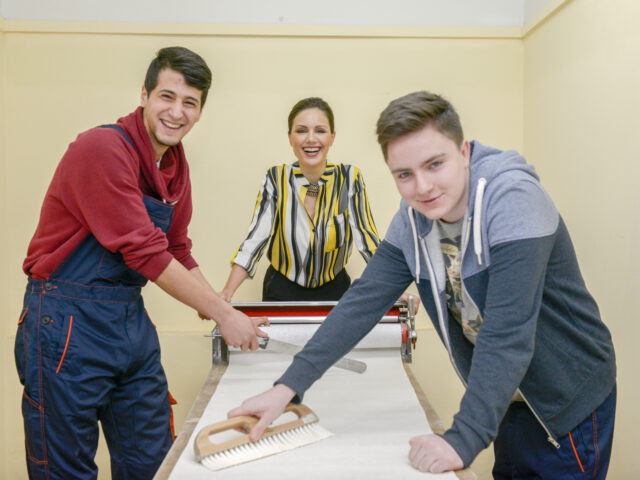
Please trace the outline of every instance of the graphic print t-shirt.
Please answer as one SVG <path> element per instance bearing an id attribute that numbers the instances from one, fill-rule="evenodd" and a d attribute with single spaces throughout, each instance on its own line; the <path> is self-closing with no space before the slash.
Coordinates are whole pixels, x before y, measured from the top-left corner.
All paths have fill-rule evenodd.
<path id="1" fill-rule="evenodd" d="M 462 312 L 464 311 L 461 277 L 461 243 L 463 219 L 455 223 L 447 223 L 437 219 L 436 223 L 440 237 L 441 250 L 443 255 L 447 278 L 446 283 L 447 305 L 449 313 L 462 327 L 465 337 L 474 344 L 481 325 L 481 318 L 475 314 L 473 318 L 463 318 Z"/>

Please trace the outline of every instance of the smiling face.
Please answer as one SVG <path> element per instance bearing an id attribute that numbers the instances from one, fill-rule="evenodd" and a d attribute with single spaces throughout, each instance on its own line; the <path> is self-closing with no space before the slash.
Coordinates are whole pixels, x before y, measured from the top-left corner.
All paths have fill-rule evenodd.
<path id="1" fill-rule="evenodd" d="M 144 109 L 143 116 L 144 124 L 154 149 L 158 161 L 169 147 L 177 145 L 199 119 L 201 114 L 201 100 L 202 92 L 196 88 L 188 85 L 182 74 L 168 67 L 159 72 L 156 87 L 149 93 L 143 86 L 141 97 L 141 104 Z"/>
<path id="2" fill-rule="evenodd" d="M 289 141 L 295 155 L 299 161 L 302 169 L 312 171 L 323 173 L 326 165 L 326 158 L 329 150 L 333 143 L 335 136 L 335 132 L 331 132 L 329 121 L 326 114 L 318 108 L 308 108 L 297 114 L 293 121 L 291 131 L 289 134 Z"/>
<path id="3" fill-rule="evenodd" d="M 421 129 L 399 137 L 389 142 L 387 146 L 387 163 L 400 194 L 408 204 L 431 220 L 440 219 L 450 223 L 460 220 L 465 214 L 469 193 L 469 167 L 470 147 L 468 141 L 463 141 L 461 146 L 456 145 L 451 139 L 428 125 Z"/>

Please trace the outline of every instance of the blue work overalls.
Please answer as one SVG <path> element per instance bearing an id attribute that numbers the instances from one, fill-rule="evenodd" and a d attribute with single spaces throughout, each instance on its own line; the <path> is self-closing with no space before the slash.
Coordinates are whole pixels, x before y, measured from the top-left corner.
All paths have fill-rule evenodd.
<path id="1" fill-rule="evenodd" d="M 99 432 L 97 421 L 101 422 L 111 457 L 112 479 L 151 479 L 171 446 L 173 438 L 170 399 L 165 374 L 161 365 L 159 341 L 155 328 L 145 310 L 141 290 L 147 279 L 128 267 L 119 253 L 110 253 L 90 233 L 46 280 L 29 279 L 17 330 L 15 356 L 18 373 L 24 388 L 22 403 L 29 478 L 64 480 L 97 478 L 97 467 L 94 461 Z M 144 202 L 151 220 L 166 233 L 171 222 L 174 207 L 145 195 Z"/>

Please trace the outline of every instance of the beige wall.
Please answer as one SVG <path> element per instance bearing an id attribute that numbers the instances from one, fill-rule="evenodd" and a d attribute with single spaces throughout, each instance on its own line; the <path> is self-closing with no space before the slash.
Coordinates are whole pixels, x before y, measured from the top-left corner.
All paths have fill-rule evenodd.
<path id="1" fill-rule="evenodd" d="M 536 163 L 546 185 L 563 215 L 572 234 L 587 285 L 598 300 L 603 318 L 611 329 L 617 353 L 618 375 L 618 410 L 614 448 L 610 478 L 617 479 L 637 478 L 640 467 L 636 446 L 640 443 L 638 407 L 640 403 L 640 383 L 638 355 L 639 337 L 638 314 L 640 307 L 637 291 L 640 262 L 634 253 L 639 241 L 640 207 L 640 143 L 638 113 L 640 109 L 640 64 L 637 59 L 640 49 L 640 4 L 634 0 L 603 2 L 599 0 L 573 0 L 545 23 L 530 33 L 524 40 L 524 105 L 525 151 L 531 161 Z"/>
<path id="2" fill-rule="evenodd" d="M 330 159 L 358 165 L 363 170 L 379 231 L 384 233 L 399 200 L 372 135 L 377 115 L 390 99 L 423 87 L 446 95 L 458 107 L 468 136 L 499 147 L 521 149 L 533 157 L 573 232 L 586 277 L 614 331 L 621 364 L 626 354 L 630 366 L 633 335 L 622 336 L 622 318 L 632 318 L 631 308 L 624 309 L 623 292 L 631 293 L 631 267 L 624 262 L 601 266 L 607 256 L 594 247 L 613 237 L 630 254 L 631 233 L 619 220 L 634 221 L 630 206 L 613 215 L 607 202 L 586 191 L 583 180 L 566 182 L 570 162 L 590 165 L 589 171 L 571 169 L 572 179 L 579 173 L 618 199 L 634 200 L 617 190 L 621 176 L 631 187 L 632 175 L 612 170 L 606 148 L 614 148 L 616 163 L 636 169 L 630 128 L 618 143 L 597 135 L 605 127 L 603 118 L 594 126 L 573 127 L 589 118 L 580 108 L 590 92 L 586 85 L 599 84 L 614 92 L 627 125 L 633 123 L 632 110 L 625 108 L 627 98 L 614 75 L 604 71 L 595 79 L 581 77 L 581 71 L 594 73 L 582 47 L 625 40 L 621 32 L 591 31 L 581 43 L 572 38 L 582 32 L 581 20 L 571 20 L 572 11 L 615 20 L 615 14 L 595 1 L 576 0 L 522 40 L 507 30 L 412 30 L 412 37 L 404 36 L 408 29 L 284 29 L 230 26 L 123 25 L 4 22 L 0 38 L 0 107 L 0 178 L 2 207 L 10 202 L 12 208 L 1 211 L 6 229 L 0 261 L 5 273 L 0 281 L 4 319 L 2 396 L 1 478 L 24 478 L 23 439 L 20 413 L 20 388 L 13 363 L 13 337 L 25 281 L 20 266 L 36 223 L 42 197 L 59 158 L 78 132 L 130 112 L 139 102 L 139 92 L 146 67 L 157 48 L 177 43 L 194 49 L 208 61 L 214 72 L 214 84 L 201 121 L 184 141 L 192 171 L 195 210 L 190 231 L 199 265 L 214 286 L 221 289 L 228 271 L 228 259 L 246 231 L 259 183 L 267 166 L 293 160 L 286 138 L 286 116 L 291 105 L 303 96 L 321 95 L 333 105 L 338 135 Z M 180 403 L 175 410 L 177 427 L 181 424 L 210 364 L 209 342 L 201 336 L 211 327 L 152 285 L 144 289 L 148 310 L 158 326 L 163 348 L 163 359 L 172 392 Z M 418 377 L 447 425 L 455 411 L 462 390 L 436 337 L 423 316 L 415 366 Z M 619 427 L 617 468 L 630 468 L 635 459 L 622 445 L 638 438 Z M 600 217 L 617 222 L 594 236 L 586 215 L 590 208 L 603 210 Z M 638 404 L 638 389 L 629 372 L 626 380 L 621 376 L 620 389 L 629 404 Z M 236 301 L 259 299 L 260 279 L 241 286 Z M 473 466 L 482 478 L 488 478 L 489 451 Z M 356 252 L 348 270 L 357 277 L 364 264 Z M 609 59 L 618 71 L 627 68 L 623 55 Z M 97 461 L 106 473 L 107 458 L 102 444 Z M 559 103 L 568 96 L 576 98 L 569 109 Z M 605 96 L 599 95 L 599 112 L 609 105 Z M 578 138 L 565 144 L 560 131 Z M 552 122 L 536 121 L 550 110 Z M 625 417 L 631 425 L 631 411 L 620 408 Z M 639 12 L 632 0 L 626 1 L 631 10 Z M 611 277 L 623 278 L 622 288 Z M 543 60 L 542 53 L 549 53 L 552 61 Z M 267 266 L 263 260 L 258 279 Z M 598 154 L 589 146 L 596 142 Z"/>
<path id="3" fill-rule="evenodd" d="M 214 70 L 214 85 L 202 119 L 185 141 L 192 172 L 195 209 L 191 230 L 196 258 L 213 285 L 221 289 L 228 271 L 228 259 L 245 234 L 260 180 L 269 165 L 293 160 L 286 136 L 286 117 L 292 104 L 304 96 L 321 95 L 331 103 L 337 118 L 337 139 L 331 153 L 332 160 L 356 164 L 363 169 L 378 227 L 383 234 L 400 201 L 376 145 L 373 133 L 376 116 L 389 100 L 407 92 L 425 88 L 445 93 L 459 106 L 469 135 L 501 146 L 522 147 L 522 44 L 518 38 L 364 38 L 356 36 L 202 35 L 191 36 L 84 33 L 46 33 L 47 25 L 37 25 L 37 31 L 28 31 L 31 27 L 6 21 L 4 63 L 6 113 L 11 120 L 4 125 L 5 146 L 2 162 L 8 182 L 2 198 L 11 199 L 7 245 L 5 252 L 7 291 L 5 303 L 4 353 L 12 351 L 14 330 L 25 280 L 19 268 L 36 223 L 43 194 L 61 154 L 80 130 L 113 120 L 138 105 L 139 91 L 147 64 L 158 47 L 182 43 L 202 54 Z M 183 420 L 210 364 L 209 342 L 201 336 L 211 327 L 151 285 L 145 289 L 148 309 L 159 329 L 163 346 L 163 358 L 172 392 L 180 402 L 175 412 L 178 427 Z M 6 479 L 24 476 L 22 454 L 22 430 L 19 412 L 20 389 L 10 353 L 4 357 L 4 430 L 7 434 L 3 451 Z M 260 280 L 243 285 L 235 300 L 258 300 Z M 458 385 L 446 372 L 431 381 L 433 390 L 441 383 Z M 427 338 L 434 335 L 423 318 L 421 348 L 426 350 Z M 364 264 L 356 253 L 349 269 L 356 277 Z M 99 463 L 106 466 L 106 456 L 101 445 Z M 446 398 L 446 404 L 456 403 L 458 398 Z"/>

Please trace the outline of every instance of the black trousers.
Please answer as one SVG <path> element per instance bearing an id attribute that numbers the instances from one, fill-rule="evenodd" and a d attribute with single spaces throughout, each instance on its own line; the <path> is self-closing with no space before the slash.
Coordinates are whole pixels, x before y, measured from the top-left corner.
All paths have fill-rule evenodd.
<path id="1" fill-rule="evenodd" d="M 350 286 L 351 280 L 345 269 L 341 270 L 338 274 L 335 279 L 316 288 L 309 288 L 303 287 L 291 281 L 270 265 L 265 275 L 263 285 L 263 301 L 338 301 Z"/>

